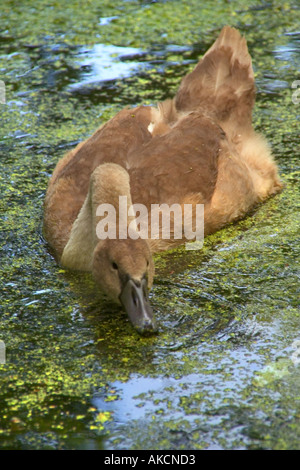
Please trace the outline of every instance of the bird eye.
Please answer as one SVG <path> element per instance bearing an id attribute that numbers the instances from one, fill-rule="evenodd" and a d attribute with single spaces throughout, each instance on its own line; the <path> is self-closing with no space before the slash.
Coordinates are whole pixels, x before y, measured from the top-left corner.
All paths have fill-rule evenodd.
<path id="1" fill-rule="evenodd" d="M 118 269 L 118 265 L 114 262 L 112 262 L 112 265 L 113 269 L 117 270 Z"/>

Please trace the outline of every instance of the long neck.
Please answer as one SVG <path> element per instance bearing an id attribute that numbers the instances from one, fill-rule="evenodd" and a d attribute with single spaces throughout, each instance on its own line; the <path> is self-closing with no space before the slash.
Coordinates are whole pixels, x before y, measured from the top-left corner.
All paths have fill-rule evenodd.
<path id="1" fill-rule="evenodd" d="M 89 271 L 92 269 L 93 253 L 96 246 L 105 236 L 105 231 L 110 230 L 109 236 L 119 238 L 119 228 L 120 214 L 122 219 L 122 215 L 128 214 L 128 208 L 132 205 L 130 191 L 129 176 L 126 170 L 118 165 L 111 163 L 107 163 L 97 167 L 91 176 L 88 194 L 80 211 L 73 225 L 68 242 L 63 252 L 61 260 L 62 265 L 71 269 Z M 131 221 L 131 217 L 125 217 L 125 231 L 127 228 L 127 224 Z M 121 206 L 119 208 L 120 196 L 124 196 L 121 199 Z"/>

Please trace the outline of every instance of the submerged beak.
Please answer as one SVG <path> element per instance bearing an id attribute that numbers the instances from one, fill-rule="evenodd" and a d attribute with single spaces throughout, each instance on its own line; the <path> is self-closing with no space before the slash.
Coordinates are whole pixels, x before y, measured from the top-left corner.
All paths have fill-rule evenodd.
<path id="1" fill-rule="evenodd" d="M 136 329 L 142 334 L 151 334 L 157 332 L 157 326 L 152 309 L 149 303 L 147 283 L 146 279 L 143 279 L 140 284 L 135 282 L 131 279 L 129 279 L 124 286 L 119 298 L 123 306 L 126 311 L 131 322 Z"/>

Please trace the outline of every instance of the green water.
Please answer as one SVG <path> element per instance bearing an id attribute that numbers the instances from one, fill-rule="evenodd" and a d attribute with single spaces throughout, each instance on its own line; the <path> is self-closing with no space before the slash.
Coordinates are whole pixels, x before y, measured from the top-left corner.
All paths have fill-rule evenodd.
<path id="1" fill-rule="evenodd" d="M 0 277 L 1 297 L 0 338 L 6 345 L 6 362 L 0 366 L 0 449 L 300 449 L 300 348 L 293 342 L 300 339 L 299 280 L 299 123 L 300 97 L 292 83 L 300 79 L 300 13 L 297 1 L 263 3 L 256 1 L 127 1 L 15 1 L 3 0 L 0 14 L 0 79 L 5 83 L 6 103 L 0 105 L 0 200 L 1 216 L 0 246 L 1 254 Z M 122 311 L 101 298 L 89 276 L 65 272 L 54 262 L 41 235 L 43 200 L 48 180 L 59 158 L 125 105 L 149 104 L 173 95 L 183 75 L 190 70 L 216 37 L 224 24 L 236 26 L 246 35 L 253 60 L 258 91 L 254 117 L 255 126 L 269 138 L 285 186 L 284 191 L 270 200 L 246 219 L 206 239 L 203 250 L 189 253 L 182 248 L 156 258 L 156 277 L 151 299 L 160 327 L 159 335 L 143 339 L 131 327 Z"/>

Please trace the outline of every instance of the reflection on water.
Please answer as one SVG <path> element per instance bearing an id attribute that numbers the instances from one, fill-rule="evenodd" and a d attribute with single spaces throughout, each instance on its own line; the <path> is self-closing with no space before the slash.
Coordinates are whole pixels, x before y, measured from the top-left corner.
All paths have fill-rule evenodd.
<path id="1" fill-rule="evenodd" d="M 71 88 L 75 89 L 89 85 L 96 84 L 99 82 L 113 80 L 120 78 L 124 78 L 141 69 L 141 64 L 136 60 L 128 60 L 133 56 L 137 57 L 142 54 L 142 51 L 136 48 L 128 47 L 120 47 L 111 45 L 97 44 L 91 49 L 82 48 L 76 55 L 76 60 L 82 71 L 80 78 L 80 81 L 72 84 Z"/>

